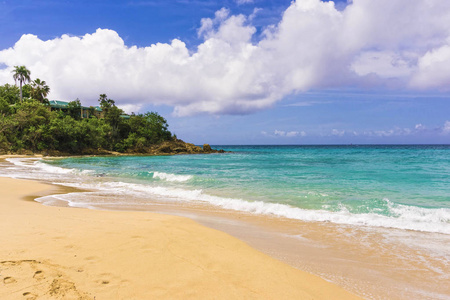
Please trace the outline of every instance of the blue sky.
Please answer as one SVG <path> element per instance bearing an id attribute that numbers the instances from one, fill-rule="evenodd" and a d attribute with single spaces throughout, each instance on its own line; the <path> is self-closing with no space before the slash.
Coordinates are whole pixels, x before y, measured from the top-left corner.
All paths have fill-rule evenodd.
<path id="1" fill-rule="evenodd" d="M 157 111 L 168 119 L 171 129 L 179 138 L 199 144 L 315 144 L 450 143 L 450 4 L 439 0 L 406 2 L 398 0 L 360 1 L 325 3 L 318 0 L 277 1 L 263 0 L 192 1 L 188 0 L 82 1 L 0 1 L 0 84 L 12 83 L 11 69 L 15 65 L 26 65 L 32 72 L 31 77 L 46 80 L 52 90 L 49 98 L 69 101 L 79 97 L 86 106 L 95 104 L 99 93 L 105 93 L 129 112 Z"/>

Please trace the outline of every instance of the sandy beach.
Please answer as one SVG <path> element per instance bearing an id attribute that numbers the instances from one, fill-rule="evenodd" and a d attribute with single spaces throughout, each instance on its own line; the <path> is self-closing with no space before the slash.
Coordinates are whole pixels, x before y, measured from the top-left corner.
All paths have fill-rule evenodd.
<path id="1" fill-rule="evenodd" d="M 128 212 L 100 211 L 61 207 L 47 207 L 33 201 L 35 197 L 57 192 L 60 188 L 33 181 L 0 178 L 0 188 L 2 192 L 0 199 L 0 245 L 0 299 L 212 299 L 356 299 L 359 298 L 341 288 L 318 277 L 291 267 L 252 248 L 243 242 L 227 234 L 201 225 L 187 218 L 144 212 Z"/>

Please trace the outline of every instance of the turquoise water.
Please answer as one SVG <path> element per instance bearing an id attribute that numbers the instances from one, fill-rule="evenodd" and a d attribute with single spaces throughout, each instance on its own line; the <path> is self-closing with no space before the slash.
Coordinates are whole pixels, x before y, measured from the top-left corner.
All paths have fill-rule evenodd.
<path id="1" fill-rule="evenodd" d="M 82 187 L 99 188 L 120 194 L 130 193 L 141 200 L 151 201 L 156 197 L 182 201 L 199 201 L 229 209 L 311 221 L 323 221 L 343 224 L 397 228 L 450 234 L 450 146 L 421 146 L 215 146 L 233 152 L 222 154 L 150 157 L 144 156 L 67 158 L 40 162 L 40 168 L 48 173 L 56 173 L 60 176 L 77 173 L 77 184 Z M 58 168 L 47 168 L 44 165 Z"/>

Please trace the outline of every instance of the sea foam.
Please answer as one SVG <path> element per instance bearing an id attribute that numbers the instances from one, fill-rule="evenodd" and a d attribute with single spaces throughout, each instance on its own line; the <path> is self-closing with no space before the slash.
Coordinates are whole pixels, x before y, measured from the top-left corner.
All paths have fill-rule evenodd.
<path id="1" fill-rule="evenodd" d="M 83 170 L 81 171 L 77 169 L 57 167 L 58 166 L 53 166 L 49 164 L 41 162 L 42 158 L 7 158 L 6 160 L 14 165 L 29 168 L 38 169 L 44 173 L 63 174 L 90 174 L 95 172 L 91 170 Z"/>
<path id="2" fill-rule="evenodd" d="M 208 194 L 201 189 L 188 190 L 188 189 L 121 182 L 107 181 L 106 182 L 86 184 L 72 184 L 71 186 L 96 189 L 118 195 L 131 195 L 138 198 L 159 199 L 171 201 L 204 202 L 224 209 L 260 215 L 274 216 L 297 220 L 312 222 L 328 222 L 346 225 L 369 226 L 439 233 L 450 234 L 450 209 L 431 209 L 395 204 L 385 199 L 393 213 L 392 217 L 373 213 L 351 213 L 344 205 L 340 205 L 340 211 L 314 210 L 304 209 L 284 204 L 259 201 L 249 201 L 242 199 L 222 197 Z M 90 206 L 87 204 L 76 204 L 76 199 L 71 199 L 71 206 Z M 131 201 L 126 205 L 134 205 Z M 142 201 L 135 204 L 141 205 Z"/>
<path id="3" fill-rule="evenodd" d="M 157 179 L 164 180 L 171 182 L 185 182 L 190 180 L 194 177 L 191 175 L 183 175 L 171 174 L 160 172 L 153 172 L 153 176 L 153 178 Z M 152 172 L 148 172 L 151 173 L 152 173 Z"/>

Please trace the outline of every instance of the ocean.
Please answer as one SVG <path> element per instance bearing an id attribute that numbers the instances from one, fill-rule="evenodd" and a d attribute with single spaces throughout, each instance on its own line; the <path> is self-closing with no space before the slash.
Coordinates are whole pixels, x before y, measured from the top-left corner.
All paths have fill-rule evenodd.
<path id="1" fill-rule="evenodd" d="M 60 158 L 7 158 L 9 164 L 0 169 L 0 176 L 30 179 L 38 179 L 60 185 L 82 188 L 88 191 L 42 197 L 36 200 L 46 205 L 63 205 L 96 209 L 144 210 L 149 207 L 167 204 L 178 206 L 197 205 L 253 215 L 315 223 L 320 223 L 362 229 L 366 232 L 383 232 L 384 237 L 396 237 L 391 243 L 403 243 L 407 247 L 412 247 L 411 253 L 420 253 L 420 260 L 431 259 L 428 265 L 437 282 L 449 280 L 450 246 L 450 145 L 367 145 L 327 146 L 235 146 L 217 145 L 213 147 L 231 152 L 221 154 L 162 156 L 76 157 Z M 429 297 L 445 299 L 450 294 L 442 293 Z M 416 261 L 418 257 L 410 257 L 411 261 Z"/>

